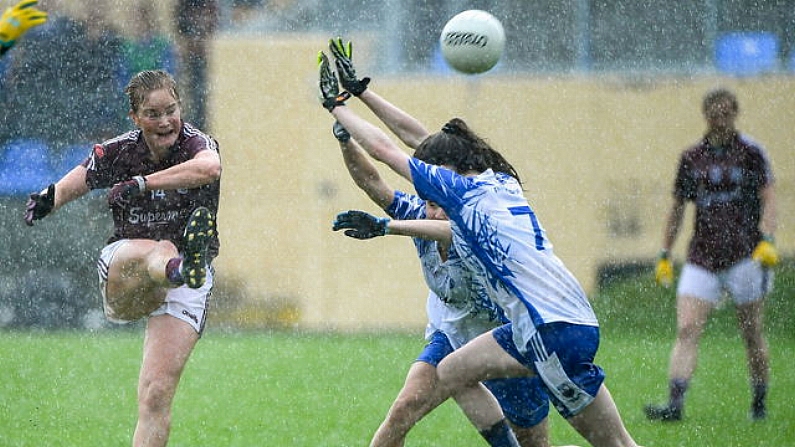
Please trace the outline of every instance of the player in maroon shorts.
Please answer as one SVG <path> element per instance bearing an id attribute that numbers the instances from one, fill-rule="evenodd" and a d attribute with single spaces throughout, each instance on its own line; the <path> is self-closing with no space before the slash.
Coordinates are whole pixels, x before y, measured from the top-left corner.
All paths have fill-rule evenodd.
<path id="1" fill-rule="evenodd" d="M 765 400 L 769 373 L 768 349 L 762 333 L 762 315 L 764 299 L 772 283 L 771 267 L 777 264 L 778 258 L 773 242 L 776 223 L 774 180 L 769 161 L 763 149 L 736 130 L 735 123 L 739 108 L 735 94 L 722 88 L 708 92 L 703 101 L 703 110 L 708 126 L 705 138 L 682 153 L 674 188 L 674 200 L 665 229 L 662 250 L 656 273 L 658 282 L 668 286 L 673 281 L 673 270 L 669 254 L 682 223 L 686 201 L 693 202 L 696 210 L 694 232 L 677 287 L 677 336 L 671 355 L 669 370 L 670 401 L 664 406 L 649 405 L 645 409 L 647 417 L 654 420 L 675 421 L 683 418 L 684 396 L 696 367 L 698 344 L 710 314 L 726 292 L 734 301 L 739 325 L 746 348 L 753 396 L 750 415 L 755 421 L 766 416 Z"/>
<path id="2" fill-rule="evenodd" d="M 148 317 L 138 389 L 138 421 L 133 439 L 133 446 L 165 446 L 169 436 L 171 405 L 182 371 L 204 327 L 205 314 L 213 283 L 211 263 L 219 248 L 214 216 L 218 207 L 221 166 L 217 143 L 213 139 L 182 120 L 179 96 L 174 79 L 164 71 L 145 71 L 134 75 L 125 89 L 130 105 L 129 115 L 137 129 L 96 145 L 87 159 L 45 190 L 30 195 L 24 219 L 28 225 L 94 189 L 110 188 L 107 198 L 114 219 L 114 231 L 97 262 L 105 313 L 108 319 L 115 322 L 126 322 Z"/>

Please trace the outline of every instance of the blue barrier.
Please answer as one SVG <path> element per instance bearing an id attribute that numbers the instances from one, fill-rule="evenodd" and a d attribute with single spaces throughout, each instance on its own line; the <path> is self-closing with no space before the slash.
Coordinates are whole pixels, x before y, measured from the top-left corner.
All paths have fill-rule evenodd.
<path id="1" fill-rule="evenodd" d="M 719 36 L 716 41 L 715 48 L 715 64 L 717 69 L 722 72 L 738 76 L 753 76 L 768 72 L 776 71 L 779 67 L 779 44 L 777 36 L 770 32 L 730 32 Z"/>
<path id="2" fill-rule="evenodd" d="M 18 139 L 7 142 L 0 150 L 0 195 L 24 195 L 41 190 L 56 179 L 50 165 L 50 152 L 47 144 L 41 140 L 29 139 Z"/>

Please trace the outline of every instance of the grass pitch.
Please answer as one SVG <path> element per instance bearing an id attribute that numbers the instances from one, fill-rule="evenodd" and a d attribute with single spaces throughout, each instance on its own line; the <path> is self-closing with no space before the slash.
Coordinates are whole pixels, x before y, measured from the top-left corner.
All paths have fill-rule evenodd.
<path id="1" fill-rule="evenodd" d="M 196 447 L 239 446 L 366 446 L 404 380 L 407 369 L 424 344 L 420 333 L 337 334 L 281 332 L 231 333 L 209 328 L 188 364 L 175 401 L 170 446 Z M 607 370 L 607 384 L 632 435 L 644 446 L 755 447 L 795 445 L 795 369 L 795 334 L 790 317 L 795 278 L 791 263 L 777 279 L 777 291 L 770 298 L 768 339 L 771 349 L 772 370 L 768 420 L 753 423 L 748 417 L 750 398 L 744 351 L 728 308 L 718 311 L 702 342 L 698 369 L 688 395 L 685 419 L 682 423 L 649 423 L 642 414 L 643 404 L 665 400 L 667 363 L 673 336 L 673 291 L 652 288 L 637 278 L 611 286 L 595 296 L 593 302 L 603 324 L 602 341 L 597 362 Z M 122 330 L 101 332 L 0 332 L 0 446 L 30 447 L 87 446 L 129 446 L 136 419 L 136 386 L 141 354 L 142 330 Z M 406 446 L 481 446 L 485 444 L 455 405 L 448 402 L 423 420 L 411 433 Z M 554 411 L 549 418 L 552 444 L 587 444 Z"/>

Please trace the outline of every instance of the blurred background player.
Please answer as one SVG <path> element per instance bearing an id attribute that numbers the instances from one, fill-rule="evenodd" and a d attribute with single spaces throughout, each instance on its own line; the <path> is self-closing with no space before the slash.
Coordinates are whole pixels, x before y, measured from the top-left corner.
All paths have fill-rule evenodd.
<path id="1" fill-rule="evenodd" d="M 675 421 L 683 417 L 685 395 L 696 367 L 698 344 L 710 314 L 726 292 L 730 295 L 736 307 L 737 320 L 746 348 L 752 393 L 751 417 L 756 420 L 765 418 L 769 368 L 768 348 L 762 332 L 764 298 L 770 290 L 773 278 L 770 268 L 779 263 L 774 243 L 776 224 L 776 210 L 773 172 L 765 150 L 735 128 L 735 121 L 739 113 L 739 105 L 735 94 L 725 89 L 717 89 L 706 93 L 701 107 L 707 124 L 706 134 L 699 142 L 682 153 L 674 185 L 674 200 L 668 216 L 663 238 L 663 245 L 656 272 L 656 279 L 661 284 L 670 285 L 673 279 L 673 266 L 669 255 L 682 223 L 686 202 L 692 202 L 696 208 L 693 234 L 677 288 L 677 336 L 671 353 L 669 369 L 669 402 L 663 406 L 649 405 L 644 409 L 647 417 L 654 420 Z"/>
<path id="2" fill-rule="evenodd" d="M 55 155 L 60 155 L 65 148 L 76 145 L 87 146 L 96 141 L 104 141 L 127 130 L 129 126 L 123 89 L 129 78 L 121 78 L 124 71 L 123 39 L 111 21 L 106 5 L 101 0 L 84 0 L 86 14 L 78 15 L 71 14 L 64 2 L 51 0 L 47 3 L 49 16 L 46 24 L 29 33 L 15 49 L 9 59 L 1 101 L 6 106 L 0 109 L 0 121 L 7 125 L 0 126 L 0 141 L 21 140 L 35 140 L 45 142 Z M 53 119 L 53 113 L 57 113 L 60 119 Z M 81 103 L 80 107 L 75 106 L 78 99 Z"/>
<path id="3" fill-rule="evenodd" d="M 111 322 L 122 323 L 147 318 L 142 361 L 138 386 L 138 420 L 133 439 L 133 447 L 165 446 L 169 437 L 172 402 L 185 365 L 204 328 L 207 308 L 213 285 L 213 272 L 210 266 L 219 249 L 215 220 L 219 198 L 221 166 L 217 143 L 210 137 L 182 120 L 176 82 L 164 71 L 145 71 L 134 75 L 125 90 L 129 100 L 129 115 L 137 129 L 95 145 L 88 158 L 55 183 L 38 193 L 31 194 L 24 217 L 28 226 L 95 189 L 110 188 L 107 198 L 115 228 L 97 263 L 105 315 Z"/>
<path id="4" fill-rule="evenodd" d="M 186 114 L 192 123 L 202 129 L 208 129 L 207 114 L 207 102 L 209 81 L 208 76 L 208 71 L 211 40 L 217 30 L 219 19 L 219 11 L 218 2 L 214 0 L 177 0 L 175 4 L 176 35 L 179 52 L 179 60 L 178 69 L 181 85 L 185 86 Z"/>
<path id="5" fill-rule="evenodd" d="M 22 0 L 14 6 L 6 9 L 0 19 L 0 57 L 13 47 L 16 42 L 23 36 L 28 29 L 42 24 L 47 21 L 47 13 L 40 10 L 34 7 L 39 2 L 36 0 Z"/>

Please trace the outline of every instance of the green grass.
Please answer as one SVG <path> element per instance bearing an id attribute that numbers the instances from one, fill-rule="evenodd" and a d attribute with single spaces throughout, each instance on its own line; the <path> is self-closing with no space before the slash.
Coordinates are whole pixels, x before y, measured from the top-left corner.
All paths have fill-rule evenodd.
<path id="1" fill-rule="evenodd" d="M 232 333 L 210 327 L 187 366 L 174 406 L 171 446 L 366 446 L 403 382 L 407 368 L 424 344 L 420 334 L 385 333 L 373 334 L 308 334 L 284 332 Z M 769 320 L 775 323 L 769 332 L 772 370 L 768 420 L 753 424 L 747 417 L 750 398 L 744 353 L 728 309 L 718 312 L 703 341 L 696 375 L 689 393 L 686 420 L 678 425 L 646 422 L 641 410 L 645 403 L 663 401 L 666 394 L 666 370 L 673 333 L 672 292 L 647 287 L 643 278 L 630 278 L 611 285 L 593 298 L 604 326 L 598 361 L 608 373 L 607 383 L 629 429 L 638 442 L 646 446 L 792 446 L 795 441 L 795 408 L 791 404 L 795 391 L 795 340 L 791 324 L 792 264 L 787 265 L 777 280 L 778 295 L 771 296 Z M 0 332 L 0 446 L 129 446 L 136 418 L 136 384 L 141 352 L 142 335 L 139 329 L 102 332 Z M 447 403 L 421 422 L 410 435 L 406 446 L 480 446 L 485 445 L 454 404 Z M 554 411 L 550 418 L 552 443 L 587 445 Z"/>
<path id="2" fill-rule="evenodd" d="M 403 382 L 407 367 L 423 344 L 418 336 L 403 334 L 343 335 L 269 333 L 257 334 L 207 333 L 189 363 L 175 403 L 171 446 L 365 446 Z M 0 446 L 45 446 L 128 445 L 135 420 L 135 391 L 142 336 L 130 332 L 96 335 L 77 333 L 5 333 L 0 333 L 0 357 L 3 365 L 0 383 Z M 791 366 L 795 346 L 789 339 L 771 338 L 773 369 L 769 420 L 752 424 L 747 417 L 749 393 L 740 339 L 709 333 L 702 348 L 699 369 L 689 396 L 686 422 L 673 425 L 646 422 L 640 410 L 646 402 L 662 400 L 665 393 L 665 372 L 670 340 L 611 334 L 604 337 L 598 361 L 608 372 L 607 383 L 632 434 L 645 446 L 788 446 L 795 437 L 795 411 L 790 404 L 795 381 Z M 410 435 L 408 446 L 484 445 L 455 405 L 447 403 L 422 422 Z M 555 444 L 586 444 L 561 418 L 551 415 L 551 438 Z"/>

